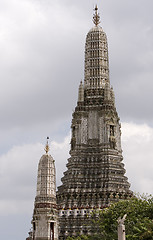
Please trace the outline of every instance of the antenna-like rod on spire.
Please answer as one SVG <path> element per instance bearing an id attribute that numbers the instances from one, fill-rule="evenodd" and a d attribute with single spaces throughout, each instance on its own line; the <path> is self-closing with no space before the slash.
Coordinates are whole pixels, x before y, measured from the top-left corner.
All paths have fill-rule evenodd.
<path id="1" fill-rule="evenodd" d="M 49 137 L 47 137 L 47 140 L 46 145 L 44 151 L 45 149 L 46 154 L 48 154 L 49 150 L 50 150 L 48 141 L 49 139 Z"/>
<path id="2" fill-rule="evenodd" d="M 93 21 L 96 26 L 98 26 L 98 25 L 100 22 L 100 17 L 98 12 L 98 8 L 96 4 L 94 11 L 95 11 L 95 14 L 93 16 Z"/>

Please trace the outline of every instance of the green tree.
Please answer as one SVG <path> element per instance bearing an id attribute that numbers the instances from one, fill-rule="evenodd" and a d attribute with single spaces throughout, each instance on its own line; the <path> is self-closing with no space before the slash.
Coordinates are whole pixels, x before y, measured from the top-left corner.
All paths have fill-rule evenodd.
<path id="1" fill-rule="evenodd" d="M 93 212 L 92 216 L 91 225 L 92 227 L 91 236 L 86 236 L 88 240 L 101 240 L 99 239 L 108 240 L 118 240 L 117 233 L 117 225 L 118 227 L 117 219 L 124 216 L 124 214 L 128 214 L 125 221 L 126 235 L 126 240 L 149 240 L 153 239 L 153 196 L 138 196 L 132 198 L 128 200 L 120 200 L 119 202 L 111 204 L 110 207 L 97 212 Z M 71 238 L 74 240 L 83 240 L 85 236 L 80 236 L 80 239 L 76 238 Z"/>
<path id="2" fill-rule="evenodd" d="M 88 236 L 80 235 L 82 236 L 74 237 L 68 237 L 67 240 L 88 240 L 90 238 Z"/>

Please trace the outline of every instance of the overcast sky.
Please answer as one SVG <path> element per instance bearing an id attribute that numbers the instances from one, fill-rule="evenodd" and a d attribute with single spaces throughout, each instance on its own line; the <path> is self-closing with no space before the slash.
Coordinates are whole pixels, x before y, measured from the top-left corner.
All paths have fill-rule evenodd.
<path id="1" fill-rule="evenodd" d="M 131 190 L 142 193 L 153 193 L 153 109 L 152 105 L 153 99 L 153 0 L 99 0 L 95 1 L 91 0 L 17 0 L 0 0 L 0 132 L 0 232 L 2 240 L 19 240 L 27 238 L 30 225 L 36 188 L 37 166 L 46 142 L 46 137 L 50 135 L 51 153 L 56 162 L 57 180 L 58 186 L 68 158 L 70 136 L 71 114 L 76 105 L 79 81 L 84 79 L 84 50 L 86 34 L 93 27 L 92 18 L 94 5 L 98 3 L 101 20 L 101 25 L 106 33 L 108 38 L 110 65 L 110 80 L 115 92 L 117 109 L 122 122 L 122 144 L 125 167 L 127 171 L 126 175 L 131 183 Z"/>

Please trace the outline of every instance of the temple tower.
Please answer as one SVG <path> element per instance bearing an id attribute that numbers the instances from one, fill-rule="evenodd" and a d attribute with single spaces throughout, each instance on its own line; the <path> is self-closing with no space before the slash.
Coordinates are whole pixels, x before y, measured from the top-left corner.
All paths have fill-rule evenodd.
<path id="1" fill-rule="evenodd" d="M 126 199 L 131 196 L 130 185 L 126 176 L 123 161 L 121 145 L 121 127 L 115 105 L 115 98 L 113 89 L 110 85 L 109 72 L 109 63 L 107 37 L 101 26 L 99 27 L 100 19 L 96 5 L 93 21 L 95 26 L 87 33 L 85 48 L 85 64 L 84 83 L 80 82 L 77 105 L 73 114 L 71 129 L 72 129 L 70 157 L 67 164 L 67 169 L 62 179 L 62 185 L 58 187 L 57 197 L 59 212 L 59 235 L 60 239 L 66 239 L 67 236 L 86 234 L 90 234 L 90 227 L 88 215 L 94 209 L 99 209 L 108 207 L 111 201 L 115 202 L 121 199 Z"/>
<path id="2" fill-rule="evenodd" d="M 26 239 L 29 240 L 58 240 L 58 214 L 56 200 L 56 183 L 55 162 L 53 158 L 48 153 L 49 149 L 48 140 L 45 148 L 46 154 L 44 154 L 41 158 L 39 162 L 38 168 L 37 185 L 37 191 L 34 205 L 34 209 L 32 223 L 32 230 L 29 234 L 29 238 Z"/>

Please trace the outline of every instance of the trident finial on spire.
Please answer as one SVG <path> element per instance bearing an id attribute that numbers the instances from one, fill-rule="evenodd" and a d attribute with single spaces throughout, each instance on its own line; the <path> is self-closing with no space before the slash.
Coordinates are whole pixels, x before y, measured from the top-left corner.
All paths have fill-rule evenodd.
<path id="1" fill-rule="evenodd" d="M 47 137 L 47 141 L 44 151 L 45 149 L 46 154 L 48 154 L 49 150 L 50 150 L 48 142 L 49 138 L 50 137 Z"/>
<path id="2" fill-rule="evenodd" d="M 93 16 L 93 21 L 96 26 L 98 26 L 98 25 L 100 22 L 100 17 L 98 12 L 98 8 L 96 4 L 94 11 L 95 9 L 95 14 Z"/>

